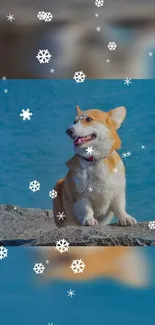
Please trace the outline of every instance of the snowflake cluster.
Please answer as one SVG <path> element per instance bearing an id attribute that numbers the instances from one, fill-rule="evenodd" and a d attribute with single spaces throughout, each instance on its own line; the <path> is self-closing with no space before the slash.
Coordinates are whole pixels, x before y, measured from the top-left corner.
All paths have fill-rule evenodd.
<path id="1" fill-rule="evenodd" d="M 39 20 L 44 20 L 46 22 L 50 22 L 52 20 L 53 16 L 50 12 L 46 12 L 42 11 L 40 13 L 39 11 L 37 16 Z"/>
<path id="2" fill-rule="evenodd" d="M 104 0 L 95 0 L 95 5 L 98 7 L 100 7 L 104 5 Z"/>
<path id="3" fill-rule="evenodd" d="M 126 152 L 125 151 L 122 155 L 122 158 L 126 158 L 131 156 L 133 154 L 129 151 Z"/>

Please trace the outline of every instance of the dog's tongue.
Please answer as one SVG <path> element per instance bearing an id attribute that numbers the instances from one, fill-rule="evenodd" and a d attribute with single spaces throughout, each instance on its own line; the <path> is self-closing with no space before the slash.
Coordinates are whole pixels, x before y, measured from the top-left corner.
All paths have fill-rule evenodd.
<path id="1" fill-rule="evenodd" d="M 74 145 L 78 145 L 79 144 L 84 143 L 84 138 L 78 138 L 74 141 Z"/>
<path id="2" fill-rule="evenodd" d="M 87 136 L 85 137 L 79 137 L 74 141 L 74 145 L 76 145 L 84 143 L 90 139 L 91 139 L 91 136 Z"/>

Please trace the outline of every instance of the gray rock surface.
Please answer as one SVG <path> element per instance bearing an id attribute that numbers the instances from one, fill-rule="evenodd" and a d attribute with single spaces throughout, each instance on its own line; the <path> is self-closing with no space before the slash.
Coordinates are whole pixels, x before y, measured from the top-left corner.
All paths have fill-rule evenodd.
<path id="1" fill-rule="evenodd" d="M 69 227 L 57 228 L 54 222 L 52 211 L 48 210 L 34 209 L 22 208 L 9 205 L 0 205 L 0 245 L 9 246 L 55 246 L 56 241 L 64 238 L 69 242 L 71 246 L 155 246 L 155 229 L 150 229 L 148 226 L 149 221 L 140 223 L 135 226 L 127 227 L 121 227 L 116 224 L 113 224 L 108 226 L 86 227 Z"/>

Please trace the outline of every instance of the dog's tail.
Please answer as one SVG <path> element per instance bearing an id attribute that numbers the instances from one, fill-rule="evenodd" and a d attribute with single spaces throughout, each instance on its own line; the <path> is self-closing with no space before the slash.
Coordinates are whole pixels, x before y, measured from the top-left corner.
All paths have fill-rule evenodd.
<path id="1" fill-rule="evenodd" d="M 54 198 L 53 203 L 53 213 L 55 222 L 58 227 L 61 227 L 63 224 L 63 219 L 59 217 L 63 216 L 61 217 L 63 217 L 64 212 L 63 210 L 62 199 L 64 183 L 64 179 L 60 179 L 59 182 L 58 180 L 54 188 L 54 190 L 55 190 L 57 194 L 56 198 Z"/>

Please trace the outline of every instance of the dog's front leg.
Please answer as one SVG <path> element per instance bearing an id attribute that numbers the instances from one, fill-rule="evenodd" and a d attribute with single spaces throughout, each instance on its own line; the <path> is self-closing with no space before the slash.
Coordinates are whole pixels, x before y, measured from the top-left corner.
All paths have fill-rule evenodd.
<path id="1" fill-rule="evenodd" d="M 117 218 L 118 218 L 120 226 L 131 226 L 137 223 L 136 219 L 127 214 L 126 210 L 125 197 L 125 193 L 122 193 L 115 197 L 112 203 L 112 210 Z"/>
<path id="2" fill-rule="evenodd" d="M 90 226 L 98 225 L 98 221 L 94 218 L 94 214 L 93 211 L 92 206 L 88 199 L 85 198 L 78 201 L 74 204 L 74 210 L 75 216 L 77 220 L 81 225 Z"/>

